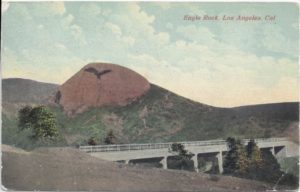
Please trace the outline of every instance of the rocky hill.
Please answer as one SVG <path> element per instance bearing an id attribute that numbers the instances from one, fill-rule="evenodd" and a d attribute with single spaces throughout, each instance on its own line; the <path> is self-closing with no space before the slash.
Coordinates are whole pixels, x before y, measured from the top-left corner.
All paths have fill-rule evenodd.
<path id="1" fill-rule="evenodd" d="M 68 80 L 60 87 L 56 97 L 56 102 L 63 106 L 63 110 L 70 116 L 85 111 L 90 107 L 113 106 L 124 106 L 136 100 L 148 91 L 150 87 L 149 83 L 145 78 L 133 71 L 127 68 L 112 64 L 100 63 L 91 63 L 86 66 Z"/>
<path id="2" fill-rule="evenodd" d="M 19 131 L 17 127 L 17 111 L 25 104 L 37 105 L 42 104 L 48 105 L 56 115 L 58 123 L 58 127 L 62 137 L 61 142 L 57 145 L 64 146 L 69 145 L 86 144 L 90 137 L 97 137 L 97 142 L 101 144 L 108 131 L 112 129 L 117 138 L 117 143 L 139 143 L 194 140 L 224 139 L 230 136 L 245 137 L 276 137 L 288 136 L 298 142 L 299 103 L 280 103 L 237 107 L 233 108 L 219 108 L 203 104 L 184 98 L 158 86 L 149 83 L 144 78 L 128 69 L 110 64 L 91 64 L 81 70 L 60 87 L 58 93 L 58 85 L 40 83 L 22 79 L 15 79 L 3 80 L 3 95 L 2 126 L 2 143 L 14 145 L 25 148 L 32 147 L 30 140 L 25 136 L 29 133 Z M 96 73 L 89 72 L 91 67 L 103 74 L 98 77 Z M 22 88 L 25 84 L 30 86 L 26 89 Z M 130 80 L 125 83 L 124 78 Z M 53 98 L 48 100 L 43 98 Z M 58 104 L 54 104 L 54 99 Z"/>

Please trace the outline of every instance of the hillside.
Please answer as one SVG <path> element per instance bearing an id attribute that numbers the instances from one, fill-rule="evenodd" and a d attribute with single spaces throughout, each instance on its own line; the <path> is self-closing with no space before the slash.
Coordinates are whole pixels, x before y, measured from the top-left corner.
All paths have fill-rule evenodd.
<path id="1" fill-rule="evenodd" d="M 254 191 L 264 191 L 268 189 L 272 189 L 272 185 L 250 180 L 236 178 L 228 176 L 215 176 L 215 178 L 207 174 L 193 172 L 170 170 L 157 169 L 157 168 L 148 169 L 114 163 L 101 160 L 72 148 L 40 148 L 30 152 L 25 151 L 2 144 L 2 162 L 3 166 L 2 173 L 2 185 L 11 190 L 22 190 L 31 191 L 35 190 L 48 191 L 175 191 Z"/>
<path id="2" fill-rule="evenodd" d="M 32 103 L 41 104 L 45 103 L 49 100 L 49 96 L 57 90 L 58 86 L 57 84 L 44 83 L 26 79 L 14 78 L 10 78 L 8 79 L 3 79 L 2 82 L 2 96 L 3 102 L 12 103 L 16 102 L 19 103 Z"/>
<path id="3" fill-rule="evenodd" d="M 44 83 L 31 80 L 18 78 L 11 78 L 7 79 L 2 79 L 2 105 L 3 109 L 2 111 L 3 115 L 13 118 L 16 114 L 16 110 L 27 104 L 30 105 L 34 105 L 49 104 L 51 101 L 53 96 L 57 90 L 59 86 L 56 84 Z"/>
<path id="4" fill-rule="evenodd" d="M 114 106 L 125 106 L 134 101 L 135 101 L 149 90 L 150 86 L 148 81 L 143 77 L 137 73 L 127 68 L 115 64 L 99 63 L 90 63 L 84 67 L 59 87 L 59 91 L 57 92 L 55 101 L 61 106 L 66 114 L 70 117 L 83 112 L 87 110 L 91 107 Z"/>
<path id="5" fill-rule="evenodd" d="M 137 100 L 123 107 L 113 106 L 93 107 L 82 113 L 69 117 L 65 114 L 61 106 L 49 102 L 45 102 L 57 116 L 58 124 L 62 137 L 57 145 L 63 146 L 68 145 L 86 144 L 88 139 L 93 136 L 98 139 L 98 143 L 102 143 L 105 136 L 108 130 L 112 129 L 117 137 L 117 143 L 130 143 L 175 141 L 194 140 L 204 140 L 222 138 L 226 138 L 230 136 L 249 137 L 265 137 L 288 136 L 293 137 L 295 141 L 298 141 L 298 103 L 282 103 L 247 106 L 232 108 L 219 108 L 210 106 L 189 100 L 162 88 L 152 84 L 147 92 Z M 14 94 L 13 89 L 4 89 L 6 87 L 16 87 L 17 90 L 20 85 L 33 81 L 20 79 L 16 79 L 12 81 L 3 80 L 3 88 L 3 92 L 11 97 L 3 97 L 2 128 L 2 143 L 14 145 L 25 148 L 30 148 L 32 145 L 27 137 L 31 133 L 18 131 L 16 118 L 18 109 L 23 106 L 25 101 L 31 104 L 41 104 L 41 98 L 51 97 L 52 92 L 58 86 L 35 82 L 35 89 L 42 92 L 35 92 L 30 89 L 20 89 L 19 94 Z M 27 100 L 22 100 L 19 95 L 26 95 Z"/>

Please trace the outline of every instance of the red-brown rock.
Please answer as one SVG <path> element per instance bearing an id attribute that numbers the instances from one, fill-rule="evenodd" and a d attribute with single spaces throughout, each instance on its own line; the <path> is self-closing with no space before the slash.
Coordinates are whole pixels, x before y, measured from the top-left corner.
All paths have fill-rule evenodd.
<path id="1" fill-rule="evenodd" d="M 87 65 L 68 80 L 60 87 L 56 97 L 57 103 L 63 106 L 64 111 L 70 116 L 84 111 L 91 107 L 98 107 L 107 105 L 118 106 L 124 106 L 136 100 L 150 89 L 150 83 L 143 77 L 130 69 L 115 64 L 99 63 L 92 63 Z"/>

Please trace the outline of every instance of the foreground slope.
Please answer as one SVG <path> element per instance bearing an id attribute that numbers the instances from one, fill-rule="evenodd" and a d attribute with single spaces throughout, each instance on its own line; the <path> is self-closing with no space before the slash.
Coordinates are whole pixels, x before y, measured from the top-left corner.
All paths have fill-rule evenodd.
<path id="1" fill-rule="evenodd" d="M 145 169 L 108 162 L 92 157 L 87 154 L 72 148 L 40 148 L 30 152 L 25 151 L 8 146 L 2 144 L 2 150 L 3 154 L 2 159 L 3 166 L 2 175 L 2 184 L 9 189 L 34 191 L 32 190 L 55 191 L 59 190 L 66 191 L 86 191 L 90 190 L 101 191 L 247 191 L 251 190 L 260 191 L 264 191 L 273 187 L 263 183 L 226 176 L 220 176 L 214 178 L 206 174 L 171 170 L 155 169 Z"/>

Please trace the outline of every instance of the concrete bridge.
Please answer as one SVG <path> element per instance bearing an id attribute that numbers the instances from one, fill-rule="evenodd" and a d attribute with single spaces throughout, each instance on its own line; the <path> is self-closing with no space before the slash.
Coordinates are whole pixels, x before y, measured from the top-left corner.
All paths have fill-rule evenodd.
<path id="1" fill-rule="evenodd" d="M 136 144 L 105 145 L 85 146 L 81 146 L 78 148 L 82 151 L 86 152 L 95 157 L 110 161 L 116 161 L 128 163 L 133 161 L 140 160 L 146 160 L 155 159 L 159 161 L 162 165 L 165 170 L 169 167 L 167 162 L 168 158 L 176 156 L 177 154 L 171 151 L 171 146 L 174 142 L 169 143 L 158 143 Z M 228 150 L 227 142 L 224 140 L 209 140 L 205 141 L 177 142 L 185 146 L 185 149 L 195 155 L 192 158 L 194 165 L 196 171 L 198 171 L 198 158 L 204 155 L 206 156 L 208 155 L 217 158 L 219 172 L 222 173 L 223 171 L 223 157 Z M 260 139 L 255 139 L 255 141 L 261 150 L 271 150 L 272 154 L 276 157 L 285 157 L 290 156 L 289 149 L 290 142 L 285 138 L 258 138 Z M 245 139 L 241 141 L 246 145 L 249 141 L 249 139 Z"/>

